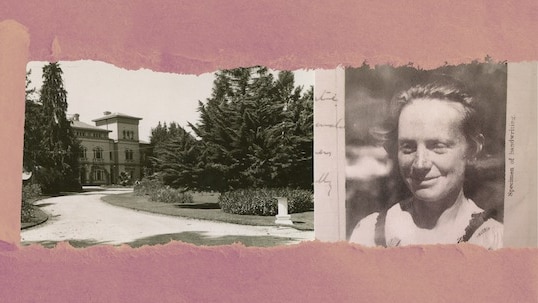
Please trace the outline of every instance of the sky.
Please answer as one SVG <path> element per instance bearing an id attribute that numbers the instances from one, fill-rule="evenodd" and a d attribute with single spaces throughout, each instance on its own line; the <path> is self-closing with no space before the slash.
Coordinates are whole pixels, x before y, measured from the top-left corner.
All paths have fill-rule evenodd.
<path id="1" fill-rule="evenodd" d="M 123 69 L 108 63 L 88 60 L 79 61 L 63 61 L 59 62 L 63 72 L 64 87 L 67 92 L 68 109 L 67 114 L 71 115 L 76 113 L 80 115 L 79 120 L 93 125 L 92 119 L 101 117 L 105 111 L 118 112 L 142 118 L 139 125 L 139 136 L 141 140 L 149 142 L 151 128 L 155 127 L 159 121 L 168 123 L 174 121 L 185 127 L 188 121 L 194 123 L 198 121 L 198 101 L 204 102 L 210 96 L 214 78 L 214 73 L 208 73 L 197 76 L 157 72 L 146 69 L 142 69 L 135 71 Z M 38 91 L 42 84 L 42 67 L 48 62 L 40 62 L 34 61 L 27 64 L 27 70 L 31 70 L 30 81 L 30 88 L 35 87 Z M 300 70 L 294 72 L 296 86 L 303 85 L 305 89 L 314 84 L 314 70 Z"/>

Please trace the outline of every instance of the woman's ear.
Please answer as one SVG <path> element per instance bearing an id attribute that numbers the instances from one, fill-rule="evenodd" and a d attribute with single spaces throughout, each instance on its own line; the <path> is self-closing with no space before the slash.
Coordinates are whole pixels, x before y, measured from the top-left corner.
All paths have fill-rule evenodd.
<path id="1" fill-rule="evenodd" d="M 482 134 L 478 134 L 472 138 L 472 140 L 469 152 L 469 159 L 475 160 L 477 157 L 481 152 L 482 151 L 485 140 L 484 136 Z"/>

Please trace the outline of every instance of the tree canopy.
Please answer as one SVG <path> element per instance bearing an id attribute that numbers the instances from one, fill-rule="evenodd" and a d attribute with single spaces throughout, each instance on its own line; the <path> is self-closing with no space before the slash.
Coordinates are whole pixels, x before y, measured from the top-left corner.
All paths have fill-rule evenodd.
<path id="1" fill-rule="evenodd" d="M 171 186 L 189 189 L 224 191 L 237 188 L 286 187 L 312 189 L 313 151 L 313 87 L 302 93 L 302 87 L 295 87 L 293 73 L 288 71 L 279 72 L 276 78 L 266 67 L 254 67 L 217 71 L 211 95 L 205 102 L 199 102 L 198 110 L 201 118 L 195 123 L 188 123 L 193 135 L 175 123 L 168 126 L 159 124 L 152 132 L 152 141 L 155 145 L 154 160 L 155 170 L 162 176 L 165 183 Z"/>

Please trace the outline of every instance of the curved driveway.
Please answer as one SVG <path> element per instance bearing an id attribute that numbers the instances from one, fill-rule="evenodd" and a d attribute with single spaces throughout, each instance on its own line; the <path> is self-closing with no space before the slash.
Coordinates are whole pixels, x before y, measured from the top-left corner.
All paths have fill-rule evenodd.
<path id="1" fill-rule="evenodd" d="M 21 231 L 21 244 L 53 242 L 72 240 L 89 241 L 93 243 L 108 244 L 115 244 L 128 243 L 141 239 L 159 235 L 187 232 L 202 233 L 204 237 L 243 236 L 268 236 L 284 238 L 286 245 L 314 239 L 314 231 L 301 231 L 288 227 L 264 226 L 252 226 L 210 221 L 169 216 L 149 213 L 113 206 L 101 201 L 101 197 L 112 194 L 124 193 L 130 189 L 111 189 L 106 191 L 97 191 L 80 194 L 50 198 L 38 201 L 35 205 L 41 205 L 41 209 L 51 215 L 47 223 Z"/>

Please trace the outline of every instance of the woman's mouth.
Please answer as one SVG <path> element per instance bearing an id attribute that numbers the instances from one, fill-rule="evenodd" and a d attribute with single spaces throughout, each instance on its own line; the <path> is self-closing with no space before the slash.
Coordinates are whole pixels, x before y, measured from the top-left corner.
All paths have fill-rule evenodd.
<path id="1" fill-rule="evenodd" d="M 429 186 L 435 183 L 440 176 L 436 176 L 434 177 L 416 178 L 412 178 L 413 185 L 414 184 L 418 186 Z"/>

